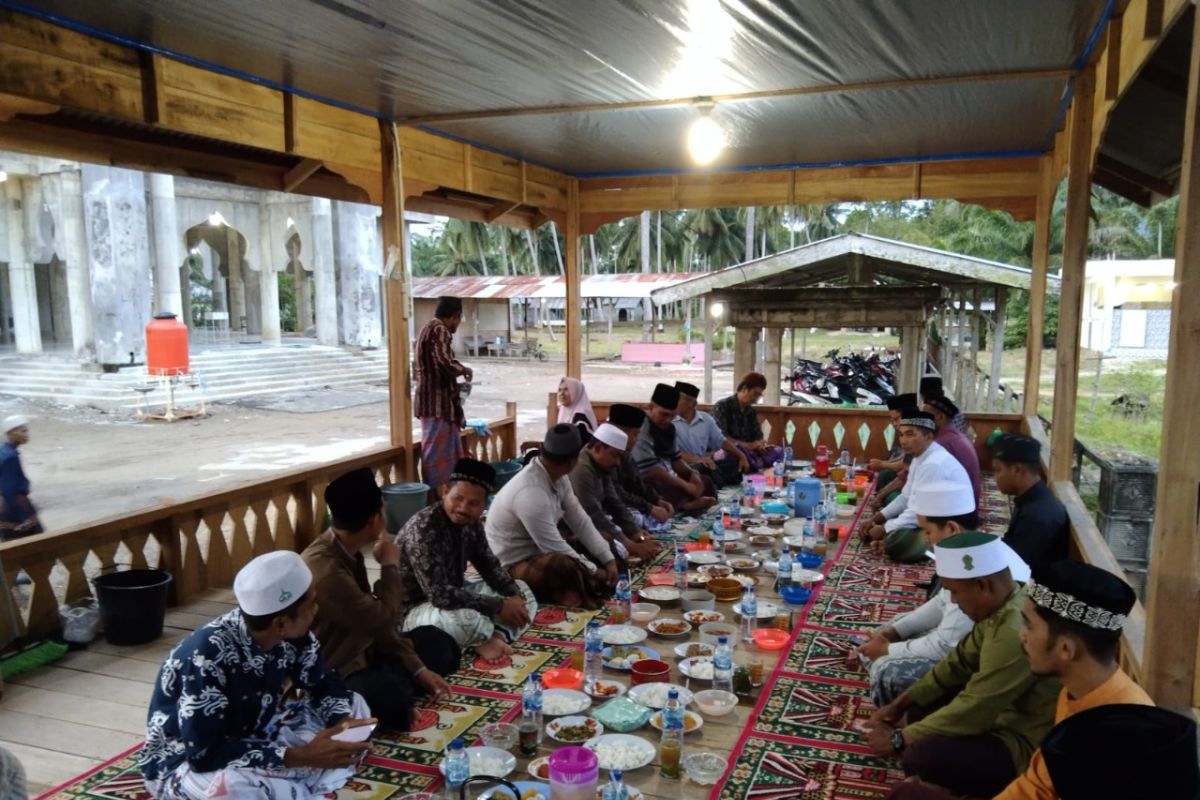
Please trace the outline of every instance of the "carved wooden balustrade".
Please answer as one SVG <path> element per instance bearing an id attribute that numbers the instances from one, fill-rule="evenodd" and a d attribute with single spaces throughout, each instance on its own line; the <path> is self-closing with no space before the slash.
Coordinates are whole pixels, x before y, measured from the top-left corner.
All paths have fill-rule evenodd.
<path id="1" fill-rule="evenodd" d="M 415 480 L 419 446 L 410 454 L 400 447 L 388 447 L 310 469 L 293 472 L 179 503 L 0 544 L 0 566 L 9 586 L 13 586 L 17 571 L 22 570 L 32 579 L 28 606 L 10 613 L 0 606 L 0 648 L 20 637 L 40 637 L 59 629 L 58 605 L 92 594 L 89 579 L 113 564 L 137 568 L 160 567 L 173 573 L 168 602 L 176 606 L 206 588 L 229 587 L 236 572 L 256 555 L 279 549 L 303 549 L 322 529 L 326 514 L 323 490 L 336 476 L 363 466 L 372 470 L 381 484 Z M 512 458 L 516 453 L 516 403 L 508 403 L 505 417 L 489 422 L 489 436 L 480 436 L 470 427 L 462 433 L 466 453 L 487 462 Z"/>

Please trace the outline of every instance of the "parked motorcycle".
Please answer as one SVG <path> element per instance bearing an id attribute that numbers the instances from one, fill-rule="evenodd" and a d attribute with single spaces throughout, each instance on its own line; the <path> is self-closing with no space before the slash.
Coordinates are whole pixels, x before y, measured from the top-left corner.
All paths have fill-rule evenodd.
<path id="1" fill-rule="evenodd" d="M 852 352 L 842 355 L 835 349 L 826 353 L 824 361 L 802 358 L 795 358 L 789 382 L 788 404 L 880 406 L 895 394 L 896 378 L 900 355 L 874 353 L 864 354 Z"/>

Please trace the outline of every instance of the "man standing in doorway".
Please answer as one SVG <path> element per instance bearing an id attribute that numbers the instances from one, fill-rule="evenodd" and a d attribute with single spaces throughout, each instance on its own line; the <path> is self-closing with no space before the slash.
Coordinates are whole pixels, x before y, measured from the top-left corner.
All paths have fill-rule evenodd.
<path id="1" fill-rule="evenodd" d="M 435 489 L 446 483 L 456 463 L 464 455 L 461 440 L 461 432 L 465 419 L 456 382 L 461 375 L 470 383 L 474 371 L 457 360 L 451 347 L 451 340 L 462 321 L 463 311 L 461 298 L 441 297 L 438 301 L 434 318 L 423 327 L 417 339 L 415 415 L 420 419 L 422 432 L 422 475 L 425 483 Z"/>
<path id="2" fill-rule="evenodd" d="M 29 498 L 30 483 L 21 466 L 18 448 L 29 441 L 28 419 L 20 414 L 4 419 L 4 440 L 0 447 L 0 542 L 43 532 L 35 509 Z"/>

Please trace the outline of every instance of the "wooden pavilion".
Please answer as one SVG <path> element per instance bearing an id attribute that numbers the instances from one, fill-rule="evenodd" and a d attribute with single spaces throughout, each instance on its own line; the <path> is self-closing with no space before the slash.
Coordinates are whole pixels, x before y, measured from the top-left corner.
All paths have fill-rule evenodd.
<path id="1" fill-rule="evenodd" d="M 1200 390 L 1200 134 L 1195 126 L 1200 84 L 1200 48 L 1191 47 L 1200 18 L 1187 0 L 1022 0 L 1005 4 L 825 2 L 799 4 L 789 15 L 769 16 L 766 9 L 692 1 L 570 4 L 441 2 L 433 5 L 325 2 L 290 6 L 217 0 L 121 0 L 83 5 L 61 0 L 0 1 L 0 147 L 19 151 L 383 205 L 388 320 L 407 320 L 411 312 L 402 241 L 404 208 L 526 228 L 554 220 L 566 232 L 567 374 L 580 376 L 580 237 L 601 225 L 646 210 L 946 198 L 1003 210 L 1035 224 L 1026 386 L 1038 384 L 1053 200 L 1066 176 L 1061 316 L 1047 476 L 1069 509 L 1079 557 L 1118 570 L 1070 481 L 1079 368 L 1079 337 L 1091 181 L 1146 203 L 1177 192 L 1181 195 L 1162 455 L 1148 601 L 1126 630 L 1125 664 L 1162 704 L 1184 709 L 1200 705 L 1200 625 L 1186 611 L 1200 598 L 1200 419 L 1188 409 Z M 56 627 L 50 570 L 68 569 L 67 598 L 86 593 L 85 561 L 127 551 L 142 565 L 154 550 L 176 575 L 173 602 L 195 600 L 204 589 L 228 587 L 234 572 L 258 551 L 308 542 L 322 513 L 320 489 L 337 470 L 367 464 L 390 479 L 414 475 L 408 325 L 389 325 L 392 448 L 309 473 L 291 475 L 182 504 L 0 545 L 5 575 L 24 569 L 34 581 L 32 608 L 25 619 L 0 618 L 0 643 Z M 697 168 L 684 151 L 685 128 L 706 113 L 726 128 L 727 149 L 707 168 Z M 1043 436 L 1034 392 L 1026 392 L 1023 411 L 1005 424 Z M 199 546 L 204 530 L 229 532 L 233 545 Z M 487 455 L 505 455 L 513 413 Z"/>

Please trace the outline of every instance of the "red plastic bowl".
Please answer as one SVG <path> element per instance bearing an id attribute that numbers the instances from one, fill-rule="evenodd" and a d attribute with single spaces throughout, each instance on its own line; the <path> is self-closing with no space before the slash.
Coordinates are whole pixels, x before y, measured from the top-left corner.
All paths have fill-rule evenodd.
<path id="1" fill-rule="evenodd" d="M 712 545 L 709 543 L 691 542 L 684 545 L 685 552 L 706 551 L 712 550 Z"/>
<path id="2" fill-rule="evenodd" d="M 545 688 L 556 689 L 577 689 L 583 684 L 583 672 L 570 668 L 556 668 L 542 672 L 542 681 Z"/>
<path id="3" fill-rule="evenodd" d="M 634 662 L 631 671 L 631 683 L 635 685 L 657 682 L 668 682 L 670 670 L 670 666 L 664 661 L 656 659 L 644 659 Z"/>
<path id="4" fill-rule="evenodd" d="M 782 649 L 787 643 L 790 637 L 789 633 L 778 629 L 766 628 L 760 628 L 755 630 L 753 635 L 756 643 L 761 648 L 765 650 L 772 651 Z"/>

